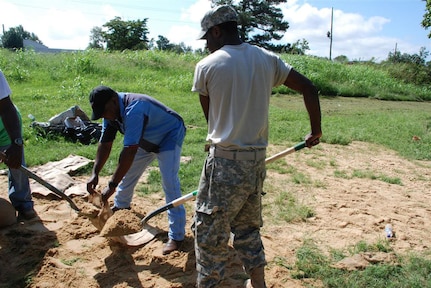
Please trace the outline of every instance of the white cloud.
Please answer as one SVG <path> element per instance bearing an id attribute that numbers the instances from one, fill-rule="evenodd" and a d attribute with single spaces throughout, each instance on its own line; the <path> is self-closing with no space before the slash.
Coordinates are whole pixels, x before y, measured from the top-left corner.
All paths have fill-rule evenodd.
<path id="1" fill-rule="evenodd" d="M 21 24 L 25 30 L 36 35 L 45 45 L 51 48 L 78 49 L 84 49 L 88 46 L 91 29 L 95 26 L 100 26 L 117 16 L 122 16 L 111 5 L 102 5 L 96 14 L 79 8 L 65 8 L 61 9 L 53 8 L 47 8 L 43 5 L 39 6 L 35 3 L 35 7 L 29 6 L 20 6 L 0 1 L 0 19 L 5 25 L 5 31 L 6 31 Z"/>
<path id="2" fill-rule="evenodd" d="M 205 13 L 211 8 L 211 2 L 207 0 L 198 0 L 188 8 L 182 11 L 180 19 L 181 18 L 182 20 L 186 20 L 197 23 L 199 28 L 200 26 L 200 22 Z"/>
<path id="3" fill-rule="evenodd" d="M 368 60 L 374 57 L 380 60 L 384 60 L 394 44 L 397 40 L 377 35 L 382 31 L 384 25 L 391 20 L 381 17 L 371 17 L 367 19 L 360 14 L 350 13 L 346 13 L 340 10 L 334 9 L 333 14 L 333 35 L 332 57 L 344 55 L 353 60 Z M 307 54 L 315 55 L 329 58 L 330 40 L 327 36 L 327 32 L 331 30 L 331 8 L 325 8 L 319 9 L 308 4 L 298 5 L 296 1 L 290 1 L 285 5 L 281 6 L 286 21 L 288 21 L 290 26 L 281 42 L 293 43 L 301 39 L 305 39 L 309 42 L 310 50 Z"/>
<path id="4" fill-rule="evenodd" d="M 190 46 L 194 49 L 203 48 L 205 47 L 205 41 L 201 40 L 196 40 L 198 34 L 200 30 L 200 22 L 205 13 L 211 8 L 210 1 L 206 0 L 198 0 L 188 8 L 182 10 L 180 20 L 195 23 L 193 26 L 189 25 L 176 25 L 172 26 L 166 36 L 170 42 L 178 44 L 182 42 L 186 44 L 186 46 Z"/>
<path id="5" fill-rule="evenodd" d="M 183 42 L 186 46 L 190 46 L 194 49 L 198 49 L 199 48 L 203 49 L 205 46 L 205 41 L 201 40 L 196 40 L 198 35 L 199 29 L 185 25 L 183 26 L 173 26 L 168 33 L 166 37 L 168 38 L 171 43 L 180 44 L 178 43 Z"/>

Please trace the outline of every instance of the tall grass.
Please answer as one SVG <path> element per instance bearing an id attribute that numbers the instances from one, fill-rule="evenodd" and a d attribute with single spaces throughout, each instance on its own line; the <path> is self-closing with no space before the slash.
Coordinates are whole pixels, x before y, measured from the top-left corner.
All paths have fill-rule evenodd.
<path id="1" fill-rule="evenodd" d="M 393 66 L 384 65 L 380 65 L 368 62 L 352 64 L 333 62 L 315 57 L 301 57 L 286 54 L 281 56 L 296 69 L 310 78 L 318 87 L 321 94 L 327 96 L 362 97 L 384 100 L 409 101 L 427 101 L 431 100 L 430 86 L 420 86 L 403 82 L 390 76 L 390 72 Z M 402 66 L 401 63 L 396 65 Z M 283 87 L 279 89 L 287 89 Z"/>

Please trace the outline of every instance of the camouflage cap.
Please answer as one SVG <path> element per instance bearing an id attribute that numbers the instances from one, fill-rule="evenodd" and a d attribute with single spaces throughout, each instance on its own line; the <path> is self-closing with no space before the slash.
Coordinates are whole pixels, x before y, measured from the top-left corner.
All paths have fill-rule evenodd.
<path id="1" fill-rule="evenodd" d="M 206 13 L 201 22 L 201 26 L 202 30 L 199 35 L 197 39 L 205 39 L 206 34 L 211 27 L 227 22 L 232 22 L 230 21 L 238 22 L 238 15 L 232 7 L 228 5 L 223 5 L 221 6 L 217 6 L 212 9 Z"/>

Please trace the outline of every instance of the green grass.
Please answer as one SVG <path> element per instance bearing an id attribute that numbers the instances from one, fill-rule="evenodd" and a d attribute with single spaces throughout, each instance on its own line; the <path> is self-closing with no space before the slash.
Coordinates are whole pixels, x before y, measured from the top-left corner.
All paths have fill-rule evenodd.
<path id="1" fill-rule="evenodd" d="M 402 185 L 401 179 L 397 177 L 391 177 L 384 174 L 375 172 L 376 171 L 364 170 L 359 170 L 355 169 L 352 171 L 345 171 L 335 170 L 334 175 L 336 177 L 344 179 L 360 178 L 364 178 L 374 180 L 378 180 L 391 184 Z"/>
<path id="2" fill-rule="evenodd" d="M 61 263 L 62 263 L 68 266 L 72 266 L 77 262 L 81 260 L 79 257 L 74 257 L 70 259 L 61 259 Z"/>
<path id="3" fill-rule="evenodd" d="M 204 148 L 207 126 L 196 94 L 191 92 L 194 67 L 202 56 L 191 54 L 182 55 L 151 51 L 128 51 L 112 53 L 92 50 L 74 53 L 40 54 L 32 52 L 0 50 L 0 68 L 6 75 L 13 91 L 12 98 L 20 110 L 23 118 L 26 160 L 29 167 L 52 161 L 60 160 L 72 153 L 94 160 L 97 145 L 85 145 L 69 142 L 61 137 L 41 137 L 30 127 L 31 121 L 26 115 L 33 114 L 38 122 L 46 122 L 53 116 L 77 105 L 89 115 L 91 111 L 88 101 L 88 95 L 92 88 L 101 84 L 111 86 L 114 90 L 144 93 L 154 97 L 174 109 L 182 115 L 188 128 L 182 154 L 193 159 L 181 164 L 180 173 L 183 194 L 196 190 L 206 154 Z M 323 136 L 321 140 L 325 143 L 347 145 L 353 141 L 360 141 L 378 144 L 393 150 L 403 157 L 416 160 L 431 160 L 431 86 L 416 85 L 391 77 L 397 69 L 395 65 L 367 63 L 348 65 L 308 56 L 282 55 L 295 69 L 309 77 L 319 89 L 321 99 Z M 348 272 L 332 268 L 331 264 L 345 257 L 346 251 L 335 251 L 329 256 L 325 255 L 311 243 L 307 242 L 297 252 L 295 265 L 288 265 L 285 259 L 277 258 L 273 264 L 291 270 L 291 277 L 320 281 L 326 287 L 431 287 L 431 263 L 426 256 L 408 256 L 401 258 L 399 265 L 376 264 L 361 271 Z M 307 114 L 301 96 L 285 87 L 276 87 L 273 91 L 270 107 L 270 144 L 289 146 L 302 140 L 310 128 Z M 277 217 L 283 221 L 303 221 L 314 214 L 312 210 L 298 202 L 294 195 L 283 191 L 275 201 Z M 271 164 L 267 168 L 290 175 L 292 184 L 310 189 L 325 184 L 312 182 L 308 176 L 297 171 L 294 167 L 278 164 Z M 345 171 L 335 170 L 335 176 L 348 179 L 353 177 L 374 179 L 402 186 L 400 179 L 372 171 Z M 148 183 L 137 186 L 137 195 L 145 196 L 161 190 L 159 173 L 156 169 L 149 174 Z M 117 137 L 111 156 L 101 174 L 109 175 L 114 172 L 121 147 L 122 137 Z M 348 254 L 364 251 L 383 251 L 388 248 L 382 242 L 373 245 L 359 243 Z M 307 165 L 316 169 L 325 169 L 324 164 L 315 159 L 307 161 Z M 79 173 L 90 174 L 89 168 Z M 328 164 L 336 168 L 336 160 Z M 413 140 L 413 136 L 420 137 L 419 141 Z"/>
<path id="4" fill-rule="evenodd" d="M 288 192 L 283 191 L 279 193 L 279 194 L 271 206 L 273 211 L 277 211 L 276 219 L 282 220 L 286 222 L 304 221 L 309 218 L 315 215 L 314 211 L 310 208 L 298 202 L 297 198 L 293 194 Z"/>
<path id="5" fill-rule="evenodd" d="M 407 288 L 416 287 L 431 287 L 431 260 L 414 254 L 396 257 L 395 263 L 388 263 L 384 262 L 371 264 L 364 269 L 351 271 L 336 268 L 332 265 L 346 257 L 365 252 L 373 253 L 380 252 L 391 252 L 390 245 L 385 241 L 370 245 L 362 241 L 358 243 L 348 251 L 334 250 L 329 256 L 324 254 L 311 240 L 307 240 L 296 252 L 296 260 L 294 265 L 287 265 L 285 260 L 276 259 L 274 264 L 284 268 L 289 271 L 292 277 L 303 280 L 307 279 L 318 280 L 322 283 L 323 287 L 352 288 L 372 288 L 389 287 L 398 288 L 403 287 Z"/>

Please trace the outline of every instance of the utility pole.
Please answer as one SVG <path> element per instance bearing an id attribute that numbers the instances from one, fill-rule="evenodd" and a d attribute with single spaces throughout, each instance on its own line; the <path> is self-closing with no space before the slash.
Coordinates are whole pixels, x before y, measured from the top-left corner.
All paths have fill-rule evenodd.
<path id="1" fill-rule="evenodd" d="M 330 44 L 329 59 L 331 62 L 332 58 L 332 48 L 333 32 L 333 6 L 331 9 L 331 26 L 330 31 L 327 32 L 327 36 L 330 40 Z"/>

